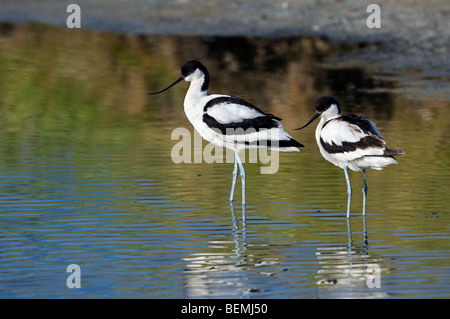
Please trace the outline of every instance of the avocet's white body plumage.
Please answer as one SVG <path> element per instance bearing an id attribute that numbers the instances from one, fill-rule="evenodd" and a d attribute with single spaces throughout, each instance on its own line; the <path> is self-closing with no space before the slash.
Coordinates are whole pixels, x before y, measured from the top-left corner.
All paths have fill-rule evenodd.
<path id="1" fill-rule="evenodd" d="M 387 165 L 397 163 L 393 155 L 404 155 L 403 151 L 394 150 L 387 148 L 386 143 L 382 138 L 375 124 L 366 118 L 356 115 L 341 115 L 339 105 L 337 101 L 330 97 L 321 97 L 316 102 L 316 114 L 303 128 L 307 126 L 318 117 L 320 117 L 320 121 L 316 129 L 315 136 L 320 151 L 323 157 L 328 161 L 344 170 L 347 184 L 348 201 L 347 208 L 347 219 L 350 215 L 351 192 L 352 193 L 350 182 L 348 175 L 348 169 L 355 171 L 363 170 L 364 176 L 364 187 L 363 215 L 365 215 L 365 207 L 367 192 L 365 169 L 373 169 L 380 170 Z"/>
<path id="2" fill-rule="evenodd" d="M 284 129 L 281 123 L 281 119 L 271 114 L 264 113 L 259 109 L 246 101 L 229 95 L 208 95 L 207 91 L 209 84 L 209 74 L 206 68 L 200 62 L 193 60 L 185 63 L 181 68 L 182 76 L 167 88 L 153 94 L 161 93 L 182 80 L 191 82 L 184 100 L 184 110 L 188 119 L 194 127 L 205 140 L 218 146 L 233 149 L 235 153 L 235 161 L 230 201 L 232 201 L 238 172 L 238 164 L 241 174 L 243 207 L 245 203 L 245 172 L 242 162 L 239 157 L 238 152 L 246 148 L 268 147 L 273 150 L 282 151 L 298 151 L 303 145 L 294 140 Z"/>
<path id="3" fill-rule="evenodd" d="M 197 69 L 195 72 L 184 78 L 191 83 L 184 99 L 184 110 L 190 122 L 204 139 L 213 144 L 235 150 L 240 151 L 246 148 L 252 148 L 264 146 L 263 143 L 269 141 L 272 145 L 270 149 L 280 151 L 299 151 L 300 144 L 295 142 L 289 134 L 284 129 L 279 118 L 273 116 L 269 119 L 273 124 L 274 127 L 256 127 L 250 123 L 246 126 L 238 124 L 244 122 L 267 117 L 268 115 L 247 102 L 229 95 L 222 95 L 218 94 L 208 95 L 206 90 L 201 90 L 206 80 L 204 73 Z M 211 123 L 205 120 L 205 114 L 213 120 L 222 125 L 223 130 L 228 130 L 227 134 Z M 283 142 L 288 142 L 288 147 Z"/>
<path id="4" fill-rule="evenodd" d="M 387 149 L 386 144 L 382 139 L 380 134 L 374 123 L 363 117 L 357 118 L 368 126 L 368 129 L 364 129 L 356 124 L 348 121 L 340 115 L 337 105 L 333 104 L 327 110 L 323 112 L 315 133 L 317 144 L 322 155 L 326 160 L 343 169 L 348 168 L 354 171 L 359 171 L 363 169 L 373 169 L 380 170 L 385 166 L 391 164 L 396 164 L 397 162 L 394 157 L 385 154 Z M 373 143 L 364 147 L 357 145 L 364 140 L 372 140 L 379 143 Z M 335 147 L 335 152 L 326 151 L 326 145 L 331 145 Z M 351 147 L 352 143 L 356 147 Z"/>

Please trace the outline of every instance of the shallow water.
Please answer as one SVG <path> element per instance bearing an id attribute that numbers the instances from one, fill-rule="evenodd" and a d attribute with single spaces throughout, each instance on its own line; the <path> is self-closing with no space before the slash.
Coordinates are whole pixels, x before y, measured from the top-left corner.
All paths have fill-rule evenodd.
<path id="1" fill-rule="evenodd" d="M 393 74 L 388 81 L 363 65 L 350 67 L 338 62 L 357 48 L 343 48 L 322 39 L 295 38 L 283 39 L 164 37 L 112 34 L 89 31 L 72 32 L 54 27 L 31 25 L 2 25 L 0 40 L 0 275 L 0 298 L 87 298 L 102 297 L 149 298 L 450 298 L 449 217 L 449 101 L 431 94 L 415 96 L 403 74 Z M 179 77 L 179 66 L 191 57 L 204 61 L 211 73 L 211 93 L 230 93 L 244 98 L 266 111 L 281 117 L 286 129 L 305 146 L 301 153 L 280 153 L 277 174 L 260 174 L 263 164 L 245 163 L 247 174 L 247 205 L 245 221 L 240 201 L 241 189 L 238 181 L 233 207 L 227 201 L 231 184 L 232 163 L 173 163 L 171 150 L 178 141 L 170 139 L 174 128 L 184 127 L 195 133 L 183 113 L 182 103 L 187 84 L 180 84 L 162 95 L 148 97 L 147 92 L 163 88 Z M 346 189 L 343 171 L 327 162 L 320 155 L 314 137 L 314 125 L 302 131 L 292 131 L 313 116 L 313 101 L 326 93 L 341 100 L 343 111 L 364 114 L 375 122 L 391 148 L 404 150 L 407 155 L 382 171 L 368 171 L 368 189 L 367 218 L 362 219 L 362 173 L 350 173 L 353 188 L 352 217 L 348 224 L 345 217 Z M 81 289 L 69 289 L 66 284 L 68 264 L 78 264 L 81 269 Z M 380 288 L 370 288 L 371 269 L 379 267 Z"/>

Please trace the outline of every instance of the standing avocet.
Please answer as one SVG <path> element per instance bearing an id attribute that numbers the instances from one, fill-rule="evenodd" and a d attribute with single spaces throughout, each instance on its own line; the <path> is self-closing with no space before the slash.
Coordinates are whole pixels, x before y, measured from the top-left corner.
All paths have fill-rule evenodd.
<path id="1" fill-rule="evenodd" d="M 185 63 L 181 68 L 182 76 L 166 88 L 160 91 L 149 94 L 160 94 L 183 80 L 191 83 L 184 99 L 184 110 L 188 119 L 194 127 L 205 140 L 218 146 L 234 150 L 235 156 L 232 185 L 229 201 L 233 201 L 235 187 L 239 164 L 242 186 L 242 206 L 246 206 L 245 191 L 245 171 L 238 152 L 246 148 L 266 147 L 278 151 L 297 151 L 304 146 L 292 138 L 284 129 L 281 123 L 281 119 L 271 114 L 265 113 L 253 105 L 239 98 L 227 95 L 207 95 L 210 77 L 207 68 L 195 59 Z"/>
<path id="2" fill-rule="evenodd" d="M 315 133 L 318 146 L 321 153 L 324 158 L 333 164 L 344 169 L 347 186 L 348 199 L 347 206 L 347 218 L 350 218 L 350 207 L 352 190 L 348 174 L 348 169 L 355 171 L 363 170 L 364 181 L 363 194 L 363 215 L 365 215 L 365 211 L 367 192 L 365 169 L 372 169 L 381 170 L 384 166 L 397 163 L 393 155 L 404 155 L 405 153 L 399 150 L 394 150 L 387 148 L 386 143 L 382 138 L 375 124 L 364 117 L 352 114 L 346 115 L 341 115 L 340 107 L 338 103 L 333 97 L 325 97 L 318 98 L 315 105 L 316 113 L 307 124 L 298 129 L 303 129 L 319 117 L 321 118 Z"/>

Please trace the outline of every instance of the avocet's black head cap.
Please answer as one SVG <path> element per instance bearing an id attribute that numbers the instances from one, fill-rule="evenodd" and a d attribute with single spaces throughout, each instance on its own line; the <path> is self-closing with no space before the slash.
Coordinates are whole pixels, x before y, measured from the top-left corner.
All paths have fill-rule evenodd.
<path id="1" fill-rule="evenodd" d="M 321 113 L 327 110 L 330 106 L 334 104 L 337 106 L 339 112 L 340 114 L 340 110 L 339 103 L 333 98 L 328 96 L 325 96 L 318 98 L 315 103 L 315 107 L 317 112 Z"/>
<path id="2" fill-rule="evenodd" d="M 208 73 L 207 68 L 200 62 L 196 60 L 190 60 L 183 64 L 183 65 L 181 68 L 181 72 L 184 77 L 186 77 L 193 73 L 196 69 L 200 69 L 203 73 Z"/>
<path id="3" fill-rule="evenodd" d="M 316 112 L 316 113 L 305 125 L 300 128 L 294 130 L 298 130 L 302 129 L 306 127 L 310 124 L 316 119 L 321 116 L 321 114 L 327 110 L 331 105 L 335 104 L 338 109 L 339 114 L 340 112 L 340 108 L 338 103 L 334 98 L 327 96 L 323 96 L 316 100 L 315 106 Z"/>
<path id="4" fill-rule="evenodd" d="M 152 92 L 148 94 L 157 94 L 162 93 L 181 81 L 186 79 L 188 76 L 192 74 L 198 69 L 204 74 L 204 80 L 202 85 L 201 88 L 202 91 L 206 91 L 208 89 L 209 83 L 209 74 L 207 69 L 203 64 L 198 61 L 194 60 L 191 60 L 185 63 L 184 63 L 181 69 L 182 76 L 170 85 L 164 89 L 157 92 Z"/>
<path id="5" fill-rule="evenodd" d="M 196 60 L 190 60 L 183 64 L 181 68 L 181 72 L 183 77 L 185 78 L 192 74 L 193 73 L 198 69 L 204 74 L 204 82 L 201 88 L 202 91 L 206 91 L 208 88 L 210 79 L 209 78 L 209 73 L 207 69 L 203 64 Z"/>

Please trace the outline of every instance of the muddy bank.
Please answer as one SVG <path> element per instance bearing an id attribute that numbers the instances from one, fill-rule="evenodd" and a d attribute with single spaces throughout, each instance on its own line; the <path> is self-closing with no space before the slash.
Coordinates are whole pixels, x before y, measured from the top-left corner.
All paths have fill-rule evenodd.
<path id="1" fill-rule="evenodd" d="M 174 1 L 158 0 L 112 1 L 103 0 L 91 1 L 84 0 L 72 1 L 45 0 L 37 2 L 32 0 L 15 1 L 11 0 L 4 0 L 0 9 L 0 20 L 13 22 L 38 21 L 65 26 L 67 15 L 66 8 L 69 3 L 77 3 L 82 9 L 82 27 L 129 33 L 235 36 L 303 36 L 324 36 L 336 41 L 399 41 L 422 48 L 439 52 L 447 48 L 450 34 L 450 3 L 445 0 L 416 1 L 408 0 L 365 2 L 350 0 L 323 1 L 319 0 L 290 1 L 282 0 L 218 0 L 214 1 L 196 0 L 178 0 Z M 381 29 L 368 29 L 366 22 L 368 16 L 367 5 L 373 2 L 381 7 Z"/>

